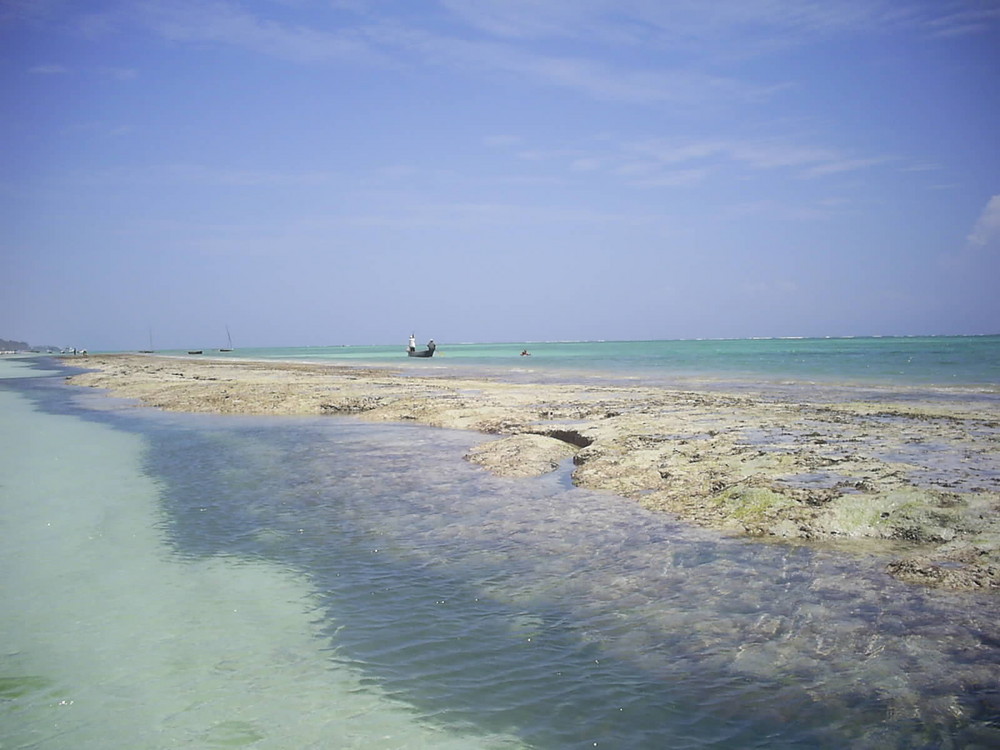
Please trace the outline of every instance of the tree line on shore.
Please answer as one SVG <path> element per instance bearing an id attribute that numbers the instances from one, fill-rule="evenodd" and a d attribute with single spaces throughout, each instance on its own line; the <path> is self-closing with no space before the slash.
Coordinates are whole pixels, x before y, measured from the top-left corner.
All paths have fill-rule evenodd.
<path id="1" fill-rule="evenodd" d="M 32 346 L 28 343 L 23 341 L 0 338 L 0 351 L 7 352 L 47 351 L 60 351 L 62 347 L 52 346 Z"/>
<path id="2" fill-rule="evenodd" d="M 9 340 L 0 338 L 0 350 L 7 351 L 26 351 L 30 349 L 29 345 L 25 342 L 21 341 Z"/>

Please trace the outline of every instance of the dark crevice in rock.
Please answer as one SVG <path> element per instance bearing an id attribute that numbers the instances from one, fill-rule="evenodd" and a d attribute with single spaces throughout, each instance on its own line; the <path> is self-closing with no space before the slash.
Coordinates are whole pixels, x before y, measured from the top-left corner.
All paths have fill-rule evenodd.
<path id="1" fill-rule="evenodd" d="M 589 446 L 594 442 L 593 439 L 587 437 L 574 430 L 554 430 L 543 433 L 547 436 L 575 446 L 581 448 L 585 448 Z"/>

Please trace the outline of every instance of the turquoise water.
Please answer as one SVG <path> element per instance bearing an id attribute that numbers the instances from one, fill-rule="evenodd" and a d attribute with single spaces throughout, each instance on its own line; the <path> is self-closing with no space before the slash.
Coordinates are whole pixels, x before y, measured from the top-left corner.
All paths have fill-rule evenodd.
<path id="1" fill-rule="evenodd" d="M 994 747 L 1000 744 L 1000 601 L 997 597 L 941 592 L 901 584 L 884 575 L 884 560 L 736 539 L 689 527 L 614 496 L 571 488 L 564 471 L 532 481 L 495 478 L 461 459 L 483 436 L 411 425 L 369 424 L 342 418 L 252 418 L 157 413 L 63 385 L 56 366 L 34 376 L 29 364 L 0 361 L 0 521 L 5 543 L 0 548 L 0 748 L 66 748 L 833 748 Z"/>
<path id="2" fill-rule="evenodd" d="M 403 346 L 353 346 L 240 349 L 226 354 L 206 349 L 205 356 L 399 366 L 408 372 L 443 371 L 477 372 L 526 379 L 562 379 L 584 375 L 656 382 L 720 381 L 742 383 L 818 382 L 828 384 L 855 384 L 909 386 L 1000 386 L 1000 336 L 963 337 L 712 340 L 663 341 L 476 344 L 440 344 L 433 360 L 407 359 Z M 519 355 L 524 350 L 530 351 L 530 358 Z"/>

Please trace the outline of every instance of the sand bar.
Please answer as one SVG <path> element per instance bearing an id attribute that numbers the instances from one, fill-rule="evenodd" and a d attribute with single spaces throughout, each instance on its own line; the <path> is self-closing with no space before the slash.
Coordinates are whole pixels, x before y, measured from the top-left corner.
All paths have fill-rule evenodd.
<path id="1" fill-rule="evenodd" d="M 110 394 L 171 411 L 266 415 L 348 415 L 374 421 L 414 422 L 432 426 L 472 430 L 493 436 L 465 457 L 501 476 L 538 476 L 572 458 L 575 485 L 619 494 L 697 524 L 743 534 L 829 545 L 860 554 L 886 554 L 888 572 L 904 581 L 960 589 L 1000 591 L 1000 406 L 997 401 L 952 393 L 915 399 L 822 401 L 625 385 L 523 384 L 485 378 L 404 375 L 391 369 L 120 354 L 72 358 L 69 363 L 94 370 L 68 378 L 72 384 L 107 389 Z"/>

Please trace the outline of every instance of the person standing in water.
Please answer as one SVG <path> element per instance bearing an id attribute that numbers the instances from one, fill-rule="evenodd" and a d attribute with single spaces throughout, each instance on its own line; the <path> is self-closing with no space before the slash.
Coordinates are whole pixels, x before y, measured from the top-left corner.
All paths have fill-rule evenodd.
<path id="1" fill-rule="evenodd" d="M 408 350 L 413 353 L 416 349 L 415 335 L 412 332 L 409 338 Z"/>

